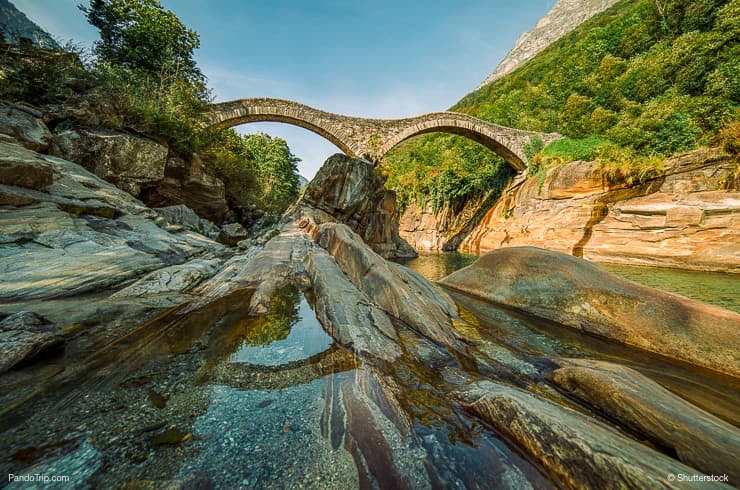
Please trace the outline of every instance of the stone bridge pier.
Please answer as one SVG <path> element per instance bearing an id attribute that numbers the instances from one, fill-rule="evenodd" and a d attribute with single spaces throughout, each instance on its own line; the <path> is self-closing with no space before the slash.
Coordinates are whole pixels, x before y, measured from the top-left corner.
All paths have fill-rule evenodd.
<path id="1" fill-rule="evenodd" d="M 546 144 L 561 137 L 558 133 L 540 133 L 499 126 L 462 113 L 448 112 L 429 113 L 414 117 L 399 119 L 373 119 L 339 115 L 323 111 L 292 101 L 268 98 L 252 98 L 212 104 L 208 113 L 209 124 L 222 128 L 235 126 L 246 123 L 264 121 L 281 122 L 299 126 L 317 133 L 333 143 L 350 157 L 363 157 L 375 162 L 380 161 L 387 152 L 406 139 L 425 133 L 440 132 L 461 135 L 477 142 L 499 155 L 517 171 L 525 170 L 528 163 L 523 148 L 533 137 L 540 137 Z"/>

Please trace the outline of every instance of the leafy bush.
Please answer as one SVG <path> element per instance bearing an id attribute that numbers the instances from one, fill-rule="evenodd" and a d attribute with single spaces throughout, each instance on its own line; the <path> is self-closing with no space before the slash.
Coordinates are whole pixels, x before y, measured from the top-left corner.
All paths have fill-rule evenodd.
<path id="1" fill-rule="evenodd" d="M 100 96 L 115 109 L 103 122 L 107 126 L 116 129 L 129 128 L 149 136 L 167 145 L 177 154 L 187 158 L 203 146 L 202 141 L 201 117 L 209 101 L 199 88 L 182 79 L 165 82 L 151 77 L 142 71 L 125 68 L 107 63 L 97 63 L 93 73 L 101 85 Z"/>
<path id="2" fill-rule="evenodd" d="M 226 197 L 231 207 L 240 215 L 240 219 L 246 222 L 253 218 L 255 207 L 274 215 L 280 214 L 297 199 L 299 192 L 299 182 L 296 165 L 299 160 L 291 152 L 284 140 L 263 134 L 240 135 L 231 129 L 213 133 L 208 152 L 204 154 L 207 167 L 226 184 Z"/>
<path id="3" fill-rule="evenodd" d="M 429 202 L 435 211 L 445 206 L 459 208 L 470 198 L 489 193 L 496 196 L 500 195 L 508 181 L 515 172 L 507 163 L 484 147 L 462 137 L 449 135 L 439 136 L 432 134 L 417 137 L 404 143 L 396 150 L 386 155 L 384 170 L 388 176 L 387 186 L 395 190 L 399 202 L 403 207 L 415 201 L 424 207 Z M 413 148 L 413 152 L 406 149 Z"/>

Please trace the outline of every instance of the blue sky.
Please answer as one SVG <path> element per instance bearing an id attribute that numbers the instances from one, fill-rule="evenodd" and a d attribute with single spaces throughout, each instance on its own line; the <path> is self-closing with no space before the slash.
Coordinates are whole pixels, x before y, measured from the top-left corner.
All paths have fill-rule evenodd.
<path id="1" fill-rule="evenodd" d="M 196 58 L 218 101 L 250 97 L 276 97 L 290 99 L 325 110 L 355 116 L 394 118 L 447 109 L 482 81 L 513 46 L 518 35 L 529 29 L 554 5 L 555 0 L 439 0 L 417 1 L 390 0 L 160 0 L 163 5 L 177 14 L 186 25 L 200 34 L 202 47 L 196 52 Z M 10 0 L 25 14 L 61 41 L 72 40 L 88 47 L 97 38 L 97 31 L 88 25 L 76 5 L 84 0 Z M 329 155 L 339 150 L 330 143 L 305 129 L 277 123 L 253 123 L 236 128 L 243 133 L 261 131 L 286 139 L 293 152 L 303 160 L 299 166 L 302 174 L 310 178 Z"/>

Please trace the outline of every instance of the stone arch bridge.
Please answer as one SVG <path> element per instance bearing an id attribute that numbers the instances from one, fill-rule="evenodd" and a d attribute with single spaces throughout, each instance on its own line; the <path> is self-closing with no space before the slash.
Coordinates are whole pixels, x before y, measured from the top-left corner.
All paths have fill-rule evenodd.
<path id="1" fill-rule="evenodd" d="M 462 135 L 483 145 L 502 157 L 517 171 L 526 170 L 527 160 L 523 147 L 531 138 L 539 136 L 546 143 L 562 137 L 556 133 L 542 133 L 519 130 L 493 124 L 466 114 L 451 112 L 437 112 L 404 119 L 374 119 L 345 116 L 322 111 L 293 101 L 269 98 L 250 98 L 214 104 L 210 106 L 207 116 L 211 125 L 223 128 L 235 126 L 245 123 L 266 121 L 281 122 L 299 126 L 319 134 L 337 146 L 350 157 L 363 157 L 375 162 L 379 161 L 388 151 L 406 139 L 425 133 L 440 132 Z"/>

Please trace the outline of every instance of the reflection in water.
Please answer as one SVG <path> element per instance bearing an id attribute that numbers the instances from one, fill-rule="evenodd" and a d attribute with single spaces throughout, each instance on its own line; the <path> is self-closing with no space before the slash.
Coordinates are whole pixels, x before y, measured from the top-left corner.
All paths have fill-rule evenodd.
<path id="1" fill-rule="evenodd" d="M 454 252 L 448 253 L 420 253 L 417 257 L 409 259 L 399 259 L 398 262 L 424 276 L 427 280 L 436 281 L 470 264 L 476 260 L 479 256 Z"/>
<path id="2" fill-rule="evenodd" d="M 258 365 L 275 366 L 310 357 L 329 348 L 333 342 L 332 338 L 327 334 L 316 320 L 312 309 L 303 296 L 297 297 L 297 290 L 294 294 L 290 294 L 294 302 L 287 302 L 285 297 L 281 295 L 278 302 L 274 300 L 263 324 L 255 328 L 244 337 L 244 345 L 230 358 L 230 362 L 241 362 Z"/>
<path id="3" fill-rule="evenodd" d="M 401 324 L 397 326 L 406 356 L 393 365 L 361 360 L 327 336 L 302 293 L 288 287 L 277 292 L 266 315 L 255 317 L 248 315 L 249 291 L 239 291 L 187 316 L 166 315 L 146 325 L 147 335 L 109 357 L 106 366 L 79 380 L 72 389 L 54 392 L 25 410 L 23 422 L 3 430 L 0 436 L 12 453 L 69 439 L 70 434 L 93 442 L 95 459 L 104 463 L 81 475 L 76 484 L 102 488 L 128 486 L 136 488 L 144 481 L 160 486 L 240 488 L 553 488 L 544 472 L 455 403 L 449 394 L 474 379 L 486 377 L 543 395 L 551 400 L 584 410 L 548 385 L 549 359 L 569 356 L 611 360 L 635 367 L 670 389 L 723 418 L 737 423 L 738 385 L 733 382 L 626 347 L 606 342 L 454 293 L 465 322 L 456 325 L 468 340 L 465 352 L 454 352 L 419 336 Z M 476 259 L 462 254 L 426 254 L 406 264 L 431 279 L 437 279 Z M 55 468 L 53 460 L 25 462 L 23 466 L 8 457 L 0 460 L 0 471 L 11 473 L 34 468 Z M 163 432 L 177 435 L 165 444 L 155 443 Z M 82 463 L 82 457 L 70 452 L 66 455 Z M 153 406 L 152 392 L 163 404 Z"/>

